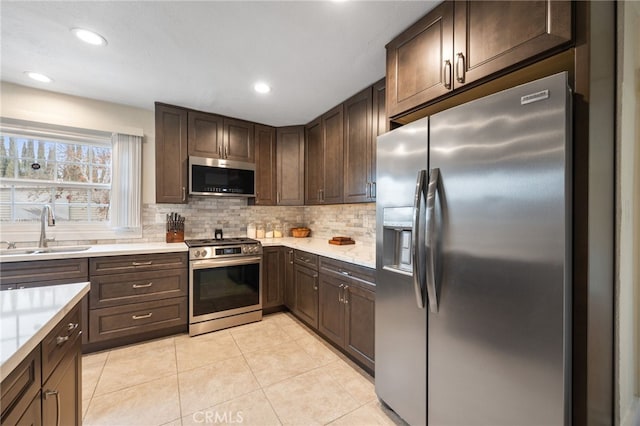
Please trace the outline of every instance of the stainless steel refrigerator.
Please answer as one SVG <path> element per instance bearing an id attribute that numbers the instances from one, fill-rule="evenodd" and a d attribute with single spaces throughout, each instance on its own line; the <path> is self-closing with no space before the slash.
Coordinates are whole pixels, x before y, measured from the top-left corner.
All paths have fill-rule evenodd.
<path id="1" fill-rule="evenodd" d="M 378 397 L 411 425 L 561 425 L 570 423 L 571 317 L 571 96 L 566 73 L 560 73 L 446 110 L 392 131 L 377 138 L 377 266 L 375 363 L 375 384 Z"/>

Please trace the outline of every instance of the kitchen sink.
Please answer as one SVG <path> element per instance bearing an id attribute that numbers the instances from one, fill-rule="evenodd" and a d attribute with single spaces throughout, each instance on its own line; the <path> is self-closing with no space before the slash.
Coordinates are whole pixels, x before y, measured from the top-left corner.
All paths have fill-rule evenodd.
<path id="1" fill-rule="evenodd" d="M 28 248 L 6 249 L 0 249 L 0 255 L 5 256 L 18 255 L 33 254 L 56 253 L 69 253 L 85 251 L 91 248 L 91 246 L 68 246 L 66 247 L 63 246 L 59 247 L 52 247 L 42 248 L 32 247 Z"/>

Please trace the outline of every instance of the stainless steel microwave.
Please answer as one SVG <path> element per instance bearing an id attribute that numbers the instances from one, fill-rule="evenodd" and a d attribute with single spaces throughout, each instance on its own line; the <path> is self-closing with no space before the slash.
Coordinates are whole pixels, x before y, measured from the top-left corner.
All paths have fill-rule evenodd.
<path id="1" fill-rule="evenodd" d="M 255 197 L 255 164 L 228 160 L 189 156 L 189 195 L 208 195 L 242 197 Z"/>

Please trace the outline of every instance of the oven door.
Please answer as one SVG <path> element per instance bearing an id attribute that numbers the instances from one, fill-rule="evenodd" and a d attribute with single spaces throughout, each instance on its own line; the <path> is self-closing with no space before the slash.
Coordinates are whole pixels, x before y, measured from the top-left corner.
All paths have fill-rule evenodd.
<path id="1" fill-rule="evenodd" d="M 200 260 L 190 261 L 190 291 L 189 295 L 190 305 L 189 313 L 190 323 L 195 323 L 245 313 L 262 309 L 261 260 L 261 256 L 251 256 L 231 259 Z"/>

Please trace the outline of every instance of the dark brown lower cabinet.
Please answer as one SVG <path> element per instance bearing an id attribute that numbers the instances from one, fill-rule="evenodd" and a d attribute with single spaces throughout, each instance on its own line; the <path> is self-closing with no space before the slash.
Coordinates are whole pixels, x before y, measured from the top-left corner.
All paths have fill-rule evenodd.
<path id="1" fill-rule="evenodd" d="M 374 327 L 375 321 L 375 292 L 365 287 L 369 286 L 364 284 L 361 286 L 351 284 L 346 288 L 344 297 L 345 315 L 345 334 L 344 349 L 355 358 L 373 370 L 375 361 L 374 351 L 375 331 Z"/>
<path id="2" fill-rule="evenodd" d="M 42 424 L 42 420 L 41 399 L 39 393 L 38 396 L 33 399 L 31 403 L 23 414 L 21 418 L 15 423 L 18 426 L 39 426 Z"/>
<path id="3" fill-rule="evenodd" d="M 89 344 L 85 346 L 85 352 L 95 351 L 185 331 L 188 323 L 187 297 L 188 293 L 188 257 L 186 251 L 173 253 L 147 254 L 91 258 L 89 262 L 89 276 L 91 283 L 89 314 Z"/>
<path id="4" fill-rule="evenodd" d="M 362 283 L 355 279 L 344 276 L 344 277 L 321 271 L 319 281 L 319 323 L 318 330 L 330 340 L 343 349 L 353 357 L 371 370 L 374 368 L 374 333 L 375 293 L 370 285 Z"/>
<path id="5" fill-rule="evenodd" d="M 294 263 L 295 300 L 293 312 L 301 319 L 316 330 L 318 326 L 318 272 L 306 267 Z"/>
<path id="6" fill-rule="evenodd" d="M 1 425 L 62 425 L 77 426 L 82 423 L 82 387 L 81 354 L 82 342 L 80 335 L 79 319 L 81 306 L 79 302 L 52 330 L 18 366 L 5 377 L 0 386 L 2 393 L 0 403 L 2 410 Z"/>
<path id="7" fill-rule="evenodd" d="M 295 285 L 294 262 L 294 250 L 287 247 L 283 247 L 285 255 L 284 264 L 284 303 L 286 307 L 293 311 L 295 303 Z"/>
<path id="8" fill-rule="evenodd" d="M 49 377 L 44 384 L 42 388 L 42 423 L 45 425 L 80 425 L 82 421 L 81 366 L 81 340 L 77 338 L 74 344 Z"/>
<path id="9" fill-rule="evenodd" d="M 267 309 L 283 305 L 284 303 L 285 255 L 285 247 L 276 246 L 274 247 L 263 247 L 263 253 L 262 286 L 262 303 L 263 309 Z"/>

